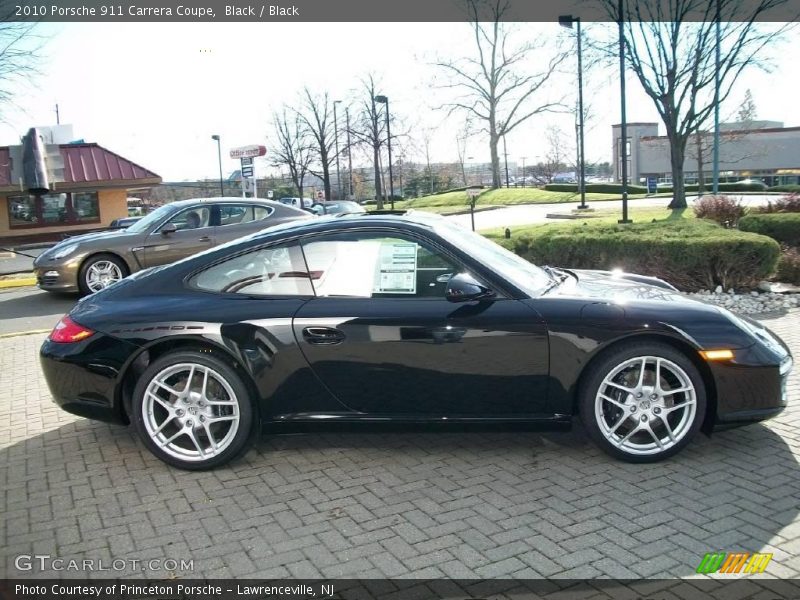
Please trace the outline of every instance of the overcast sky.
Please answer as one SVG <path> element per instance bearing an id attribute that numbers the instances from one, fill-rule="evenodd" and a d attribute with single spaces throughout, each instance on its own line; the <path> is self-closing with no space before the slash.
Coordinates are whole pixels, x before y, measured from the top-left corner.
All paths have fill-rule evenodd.
<path id="1" fill-rule="evenodd" d="M 76 137 L 98 143 L 158 173 L 167 181 L 212 177 L 218 174 L 216 145 L 209 136 L 221 135 L 225 173 L 237 168 L 238 162 L 227 158 L 229 148 L 247 144 L 269 144 L 270 115 L 283 104 L 295 104 L 303 85 L 346 101 L 357 96 L 360 78 L 372 72 L 381 83 L 379 92 L 389 96 L 392 110 L 412 134 L 432 130 L 432 161 L 453 163 L 457 158 L 455 140 L 461 121 L 435 109 L 452 97 L 452 92 L 438 87 L 445 81 L 440 71 L 430 65 L 437 58 L 455 57 L 472 52 L 467 23 L 263 24 L 95 24 L 43 24 L 41 31 L 49 37 L 36 89 L 20 91 L 19 109 L 7 111 L 0 127 L 0 143 L 14 144 L 29 126 L 55 124 L 55 103 L 59 103 L 61 122 L 73 124 Z M 734 114 L 748 87 L 753 92 L 758 118 L 782 121 L 788 126 L 800 125 L 797 108 L 800 44 L 786 43 L 775 54 L 772 72 L 750 71 L 742 77 L 722 116 Z M 586 96 L 592 119 L 587 123 L 586 154 L 589 161 L 611 160 L 611 124 L 619 122 L 619 88 L 615 70 L 596 68 L 587 73 Z M 529 164 L 548 153 L 545 131 L 554 124 L 574 138 L 572 115 L 545 114 L 534 118 L 508 136 L 509 162 L 526 156 Z M 657 113 L 633 76 L 628 77 L 628 121 L 658 121 Z M 576 88 L 573 57 L 540 98 L 575 100 Z M 569 34 L 556 24 L 513 24 L 515 38 L 546 41 L 551 48 L 557 36 Z M 479 135 L 470 140 L 467 153 L 476 162 L 489 161 L 488 143 Z M 409 148 L 406 160 L 422 160 L 422 153 Z M 608 25 L 585 26 L 586 35 Z M 269 170 L 266 159 L 261 159 L 259 174 Z M 363 156 L 353 156 L 356 164 L 368 164 Z"/>

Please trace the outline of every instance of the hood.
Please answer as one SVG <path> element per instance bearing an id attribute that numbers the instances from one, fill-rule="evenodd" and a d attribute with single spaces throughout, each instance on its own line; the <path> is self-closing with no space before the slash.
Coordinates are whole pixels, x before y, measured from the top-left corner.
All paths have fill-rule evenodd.
<path id="1" fill-rule="evenodd" d="M 673 286 L 658 278 L 613 271 L 583 270 L 565 270 L 572 276 L 550 293 L 558 295 L 621 302 L 640 300 L 693 302 L 701 304 L 701 302 L 683 295 Z"/>
<path id="2" fill-rule="evenodd" d="M 93 244 L 101 249 L 105 249 L 109 242 L 116 245 L 117 241 L 126 236 L 134 238 L 140 234 L 129 233 L 124 229 L 117 229 L 105 231 L 89 233 L 81 235 L 72 236 L 59 242 L 41 254 L 34 261 L 34 266 L 38 266 L 44 261 L 50 259 L 59 249 L 72 244 L 79 244 L 77 251 L 70 254 L 68 258 L 73 256 L 80 252 L 87 250 L 87 245 Z"/>

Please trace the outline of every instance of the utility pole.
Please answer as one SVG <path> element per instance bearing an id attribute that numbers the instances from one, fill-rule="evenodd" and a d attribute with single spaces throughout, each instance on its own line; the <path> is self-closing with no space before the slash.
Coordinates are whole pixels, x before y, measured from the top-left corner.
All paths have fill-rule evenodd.
<path id="1" fill-rule="evenodd" d="M 348 170 L 349 180 L 348 190 L 349 192 L 348 197 L 351 201 L 354 199 L 353 190 L 353 173 L 352 164 L 351 145 L 350 130 L 349 107 L 347 107 L 346 110 L 347 143 L 348 155 Z"/>
<path id="2" fill-rule="evenodd" d="M 627 163 L 628 158 L 627 141 L 626 106 L 625 87 L 625 46 L 624 27 L 623 0 L 618 0 L 618 24 L 619 44 L 620 78 L 621 114 L 620 143 L 619 155 L 621 162 L 622 214 L 622 219 L 617 222 L 621 223 L 629 223 L 632 221 L 628 218 Z"/>
<path id="3" fill-rule="evenodd" d="M 715 33 L 716 33 L 715 48 L 715 83 L 714 106 L 714 130 L 713 153 L 713 179 L 712 190 L 714 195 L 719 194 L 719 156 L 720 134 L 720 111 L 719 106 L 720 100 L 719 96 L 720 88 L 720 73 L 719 73 L 721 57 L 721 0 L 716 0 Z"/>
<path id="4" fill-rule="evenodd" d="M 334 117 L 335 135 L 336 166 L 337 178 L 337 199 L 342 200 L 342 193 L 340 169 L 339 147 L 338 140 L 338 131 L 337 108 L 337 104 L 341 103 L 340 99 L 333 102 Z"/>
<path id="5" fill-rule="evenodd" d="M 506 144 L 506 137 L 504 133 L 503 138 L 504 154 L 505 172 L 506 184 L 506 188 L 510 188 L 509 177 L 508 162 L 507 158 L 508 156 Z"/>

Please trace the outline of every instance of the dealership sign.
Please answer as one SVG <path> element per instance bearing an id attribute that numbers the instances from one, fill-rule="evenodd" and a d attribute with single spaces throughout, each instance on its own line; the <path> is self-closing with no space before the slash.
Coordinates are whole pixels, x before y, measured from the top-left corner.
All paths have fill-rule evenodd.
<path id="1" fill-rule="evenodd" d="M 248 158 L 264 156 L 266 154 L 266 150 L 265 146 L 255 145 L 250 145 L 230 149 L 230 158 L 235 159 Z"/>
<path id="2" fill-rule="evenodd" d="M 266 155 L 266 150 L 265 146 L 257 145 L 250 145 L 231 149 L 230 153 L 230 157 L 234 159 L 240 159 L 241 166 L 242 188 L 243 197 L 248 193 L 252 193 L 253 198 L 257 198 L 257 186 L 255 172 L 254 158 Z"/>

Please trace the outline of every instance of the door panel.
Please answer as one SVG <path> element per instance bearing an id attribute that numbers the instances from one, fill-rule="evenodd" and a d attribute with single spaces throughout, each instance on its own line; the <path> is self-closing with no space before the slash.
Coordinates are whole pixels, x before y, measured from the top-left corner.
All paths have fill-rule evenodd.
<path id="1" fill-rule="evenodd" d="M 168 264 L 191 255 L 205 250 L 215 245 L 215 239 L 214 228 L 211 224 L 211 210 L 209 206 L 204 206 L 183 210 L 164 225 L 174 225 L 177 229 L 170 233 L 162 233 L 163 226 L 148 235 L 145 241 L 144 258 L 145 266 L 150 267 Z"/>
<path id="2" fill-rule="evenodd" d="M 481 303 L 455 304 L 442 298 L 343 298 L 321 297 L 310 300 L 296 313 L 293 325 L 295 337 L 311 367 L 340 401 L 354 410 L 375 414 L 400 414 L 482 416 L 534 415 L 547 416 L 548 344 L 546 328 L 538 314 L 520 301 L 505 299 Z M 314 340 L 309 331 L 329 338 Z"/>

